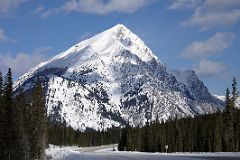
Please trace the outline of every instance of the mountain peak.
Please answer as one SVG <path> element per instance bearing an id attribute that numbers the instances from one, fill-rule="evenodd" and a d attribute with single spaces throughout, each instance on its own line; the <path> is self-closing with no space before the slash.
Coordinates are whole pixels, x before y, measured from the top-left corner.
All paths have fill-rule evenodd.
<path id="1" fill-rule="evenodd" d="M 109 31 L 113 31 L 113 34 L 117 37 L 115 38 L 120 38 L 122 36 L 131 36 L 132 34 L 136 35 L 129 30 L 131 29 L 129 29 L 124 25 L 122 24 L 118 24 L 113 27 L 109 29 Z M 128 33 L 130 34 L 127 34 Z"/>
<path id="2" fill-rule="evenodd" d="M 119 37 L 119 35 L 128 33 L 134 34 L 136 36 L 131 30 L 124 25 L 122 24 L 118 24 L 109 29 L 109 32 L 111 30 L 115 32 L 113 34 L 117 37 Z M 127 35 L 129 36 L 131 34 Z"/>
<path id="3" fill-rule="evenodd" d="M 121 23 L 117 24 L 111 28 L 120 29 L 129 29 L 123 24 L 119 24 Z"/>
<path id="4" fill-rule="evenodd" d="M 111 28 L 104 31 L 94 36 L 75 45 L 65 52 L 57 56 L 58 57 L 63 57 L 74 52 L 77 52 L 85 48 L 88 48 L 100 54 L 102 53 L 104 54 L 109 53 L 115 51 L 115 53 L 122 52 L 120 51 L 126 50 L 134 54 L 140 58 L 143 61 L 147 62 L 153 59 L 160 63 L 160 61 L 145 44 L 140 38 L 129 29 L 125 26 L 122 24 L 117 24 Z"/>

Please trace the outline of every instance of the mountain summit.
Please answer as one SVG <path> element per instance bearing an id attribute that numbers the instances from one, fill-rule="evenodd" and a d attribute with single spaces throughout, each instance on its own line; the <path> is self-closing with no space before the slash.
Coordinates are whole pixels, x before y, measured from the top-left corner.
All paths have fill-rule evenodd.
<path id="1" fill-rule="evenodd" d="M 40 64 L 18 79 L 14 85 L 15 93 L 21 86 L 26 92 L 30 92 L 35 84 L 38 76 L 43 83 L 45 89 L 46 99 L 46 103 L 49 119 L 54 122 L 64 122 L 76 129 L 85 130 L 89 128 L 99 130 L 122 125 L 129 124 L 133 126 L 143 125 L 148 121 L 152 121 L 157 119 L 164 121 L 170 118 L 178 117 L 193 116 L 212 112 L 223 107 L 223 102 L 212 95 L 204 85 L 198 78 L 194 71 L 190 70 L 184 71 L 172 70 L 163 64 L 144 43 L 141 39 L 121 23 L 107 30 L 75 45 L 66 51 L 61 53 L 49 60 Z"/>

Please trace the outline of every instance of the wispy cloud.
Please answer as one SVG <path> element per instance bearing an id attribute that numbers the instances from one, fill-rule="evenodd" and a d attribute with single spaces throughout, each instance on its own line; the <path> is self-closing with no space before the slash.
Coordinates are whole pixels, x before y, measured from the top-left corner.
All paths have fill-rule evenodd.
<path id="1" fill-rule="evenodd" d="M 21 4 L 27 1 L 30 1 L 28 0 L 0 0 L 0 17 L 5 17 L 11 15 L 12 12 Z"/>
<path id="2" fill-rule="evenodd" d="M 13 55 L 10 53 L 0 54 L 0 68 L 4 71 L 6 71 L 8 67 L 12 68 L 13 71 L 15 75 L 20 76 L 25 73 L 31 68 L 35 66 L 46 59 L 47 58 L 45 53 L 50 50 L 51 50 L 51 47 L 42 47 L 44 48 L 39 48 L 33 51 L 34 52 L 30 54 L 26 53 L 18 53 L 17 55 Z"/>
<path id="3" fill-rule="evenodd" d="M 90 13 L 94 14 L 103 15 L 113 12 L 124 13 L 132 13 L 138 10 L 139 9 L 151 4 L 157 0 L 122 0 L 124 1 L 117 0 L 110 0 L 106 1 L 98 0 L 87 0 L 89 1 L 83 0 L 70 0 L 66 2 L 66 3 L 59 7 L 52 8 L 43 12 L 41 16 L 43 17 L 47 17 L 51 15 L 56 14 L 63 12 L 68 13 L 73 12 Z"/>
<path id="4" fill-rule="evenodd" d="M 214 35 L 206 40 L 202 41 L 197 41 L 193 42 L 186 47 L 181 53 L 182 57 L 187 58 L 194 58 L 194 67 L 193 67 L 199 77 L 211 77 L 219 79 L 224 79 L 229 76 L 227 72 L 227 68 L 224 63 L 215 61 L 209 60 L 210 57 L 213 57 L 218 54 L 224 53 L 224 50 L 230 47 L 234 38 L 234 37 L 233 33 L 221 32 L 219 32 Z"/>
<path id="5" fill-rule="evenodd" d="M 198 26 L 202 29 L 200 30 L 205 30 L 218 26 L 222 27 L 223 26 L 231 26 L 235 24 L 240 18 L 240 9 L 238 9 L 230 11 L 213 12 L 211 11 L 206 12 L 203 8 L 197 8 L 194 13 L 194 14 L 191 18 L 187 20 L 182 23 L 182 26 Z"/>
<path id="6" fill-rule="evenodd" d="M 223 33 L 216 33 L 215 35 L 204 41 L 196 41 L 187 46 L 182 52 L 182 56 L 186 58 L 193 58 L 198 57 L 196 58 L 206 57 L 217 54 L 222 53 L 224 49 L 228 48 L 231 44 L 234 38 L 234 35 L 231 33 L 221 32 Z"/>
<path id="7" fill-rule="evenodd" d="M 208 60 L 203 59 L 203 61 L 202 59 L 198 65 L 194 67 L 194 69 L 198 76 L 205 77 L 210 77 L 214 76 L 215 77 L 219 77 L 219 74 L 225 75 L 226 67 L 223 63 L 216 62 Z"/>
<path id="8" fill-rule="evenodd" d="M 53 7 L 55 8 L 47 9 L 49 10 L 44 10 L 40 15 L 41 18 L 45 18 L 53 15 L 58 14 L 62 12 L 61 8 Z"/>
<path id="9" fill-rule="evenodd" d="M 45 8 L 43 5 L 39 5 L 36 9 L 35 7 L 35 10 L 32 11 L 32 14 L 42 14 L 40 13 L 44 12 Z"/>
<path id="10" fill-rule="evenodd" d="M 201 4 L 202 2 L 202 0 L 174 0 L 168 7 L 168 9 L 175 10 L 180 10 L 191 9 L 195 8 Z"/>
<path id="11" fill-rule="evenodd" d="M 10 38 L 5 34 L 4 30 L 0 28 L 0 42 L 6 42 L 10 40 Z"/>
<path id="12" fill-rule="evenodd" d="M 180 10 L 187 9 L 194 9 L 194 12 L 192 16 L 183 22 L 182 23 L 181 25 L 187 27 L 191 26 L 195 26 L 200 27 L 200 30 L 205 30 L 210 29 L 216 27 L 224 27 L 231 26 L 237 23 L 240 19 L 240 1 L 238 0 L 195 0 L 197 1 L 191 0 L 182 0 L 184 1 L 178 0 L 176 0 L 167 8 L 172 9 Z"/>
<path id="13" fill-rule="evenodd" d="M 149 0 L 133 0 L 123 1 L 115 0 L 111 0 L 106 3 L 102 2 L 104 1 L 94 0 L 85 1 L 83 0 L 70 0 L 72 1 L 68 1 L 63 7 L 63 11 L 64 10 L 68 12 L 74 11 L 79 12 L 93 13 L 100 14 L 105 14 L 111 12 L 119 12 L 130 13 L 134 12 L 140 8 L 145 6 L 151 3 L 153 1 Z"/>

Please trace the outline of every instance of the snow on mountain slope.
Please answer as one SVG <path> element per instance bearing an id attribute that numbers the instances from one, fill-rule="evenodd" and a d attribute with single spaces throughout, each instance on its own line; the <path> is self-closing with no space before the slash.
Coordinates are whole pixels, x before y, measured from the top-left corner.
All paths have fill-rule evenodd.
<path id="1" fill-rule="evenodd" d="M 44 62 L 40 64 L 34 68 L 28 73 L 24 75 L 16 82 L 15 86 L 21 85 L 24 81 L 33 75 L 34 73 L 42 71 L 48 68 L 59 68 L 59 67 L 63 68 L 67 67 L 72 69 L 68 71 L 74 70 L 74 68 L 88 60 L 96 58 L 101 55 L 101 61 L 108 65 L 113 60 L 125 60 L 113 54 L 126 50 L 129 50 L 142 60 L 146 62 L 151 60 L 153 58 L 160 63 L 159 59 L 155 56 L 149 48 L 145 46 L 144 42 L 123 25 L 119 24 L 109 29 L 91 38 L 77 44 L 72 47 L 66 51 L 59 54 L 53 58 L 48 61 Z M 131 63 L 136 63 L 136 59 L 132 59 Z"/>
<path id="2" fill-rule="evenodd" d="M 235 106 L 235 107 L 240 108 L 240 96 L 236 99 Z M 225 101 L 225 96 L 214 95 L 215 97 L 223 101 Z"/>
<path id="3" fill-rule="evenodd" d="M 178 71 L 167 68 L 152 52 L 144 43 L 140 38 L 123 25 L 119 24 L 91 38 L 77 44 L 49 60 L 40 64 L 21 77 L 14 85 L 15 92 L 21 86 L 27 91 L 31 90 L 39 76 L 45 87 L 46 93 L 46 105 L 48 109 L 48 116 L 54 121 L 64 121 L 76 129 L 86 130 L 88 128 L 99 130 L 105 129 L 110 127 L 123 125 L 128 123 L 133 126 L 142 125 L 157 118 L 162 121 L 175 117 L 193 116 L 197 114 L 209 113 L 219 108 L 223 109 L 223 102 L 210 94 L 204 84 L 199 80 L 194 71 Z"/>
<path id="4" fill-rule="evenodd" d="M 225 96 L 214 95 L 215 97 L 223 101 L 225 101 Z"/>

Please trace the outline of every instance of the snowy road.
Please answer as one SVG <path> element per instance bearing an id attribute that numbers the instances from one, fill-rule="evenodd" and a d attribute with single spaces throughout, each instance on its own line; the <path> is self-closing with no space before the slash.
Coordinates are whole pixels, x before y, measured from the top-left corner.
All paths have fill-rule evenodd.
<path id="1" fill-rule="evenodd" d="M 80 155 L 82 156 L 76 155 L 72 155 L 66 159 L 77 160 L 77 159 L 82 160 L 240 160 L 240 157 L 223 156 L 217 157 L 219 156 L 201 156 L 197 157 L 187 156 L 183 156 L 165 155 L 153 155 L 145 154 L 147 155 L 141 154 L 137 154 L 132 153 L 130 154 L 122 153 L 124 154 L 118 153 L 84 153 Z"/>
<path id="2" fill-rule="evenodd" d="M 128 152 L 117 152 L 107 151 L 107 148 L 112 148 L 117 145 L 112 145 L 110 146 L 91 147 L 87 148 L 67 147 L 65 147 L 60 149 L 59 147 L 55 147 L 48 150 L 47 149 L 47 154 L 50 155 L 48 159 L 55 160 L 240 160 L 240 153 L 218 153 L 220 154 L 215 153 L 199 154 L 201 153 L 191 154 L 193 153 L 187 154 L 179 154 L 175 153 L 166 155 L 167 154 L 161 153 L 150 153 Z"/>

